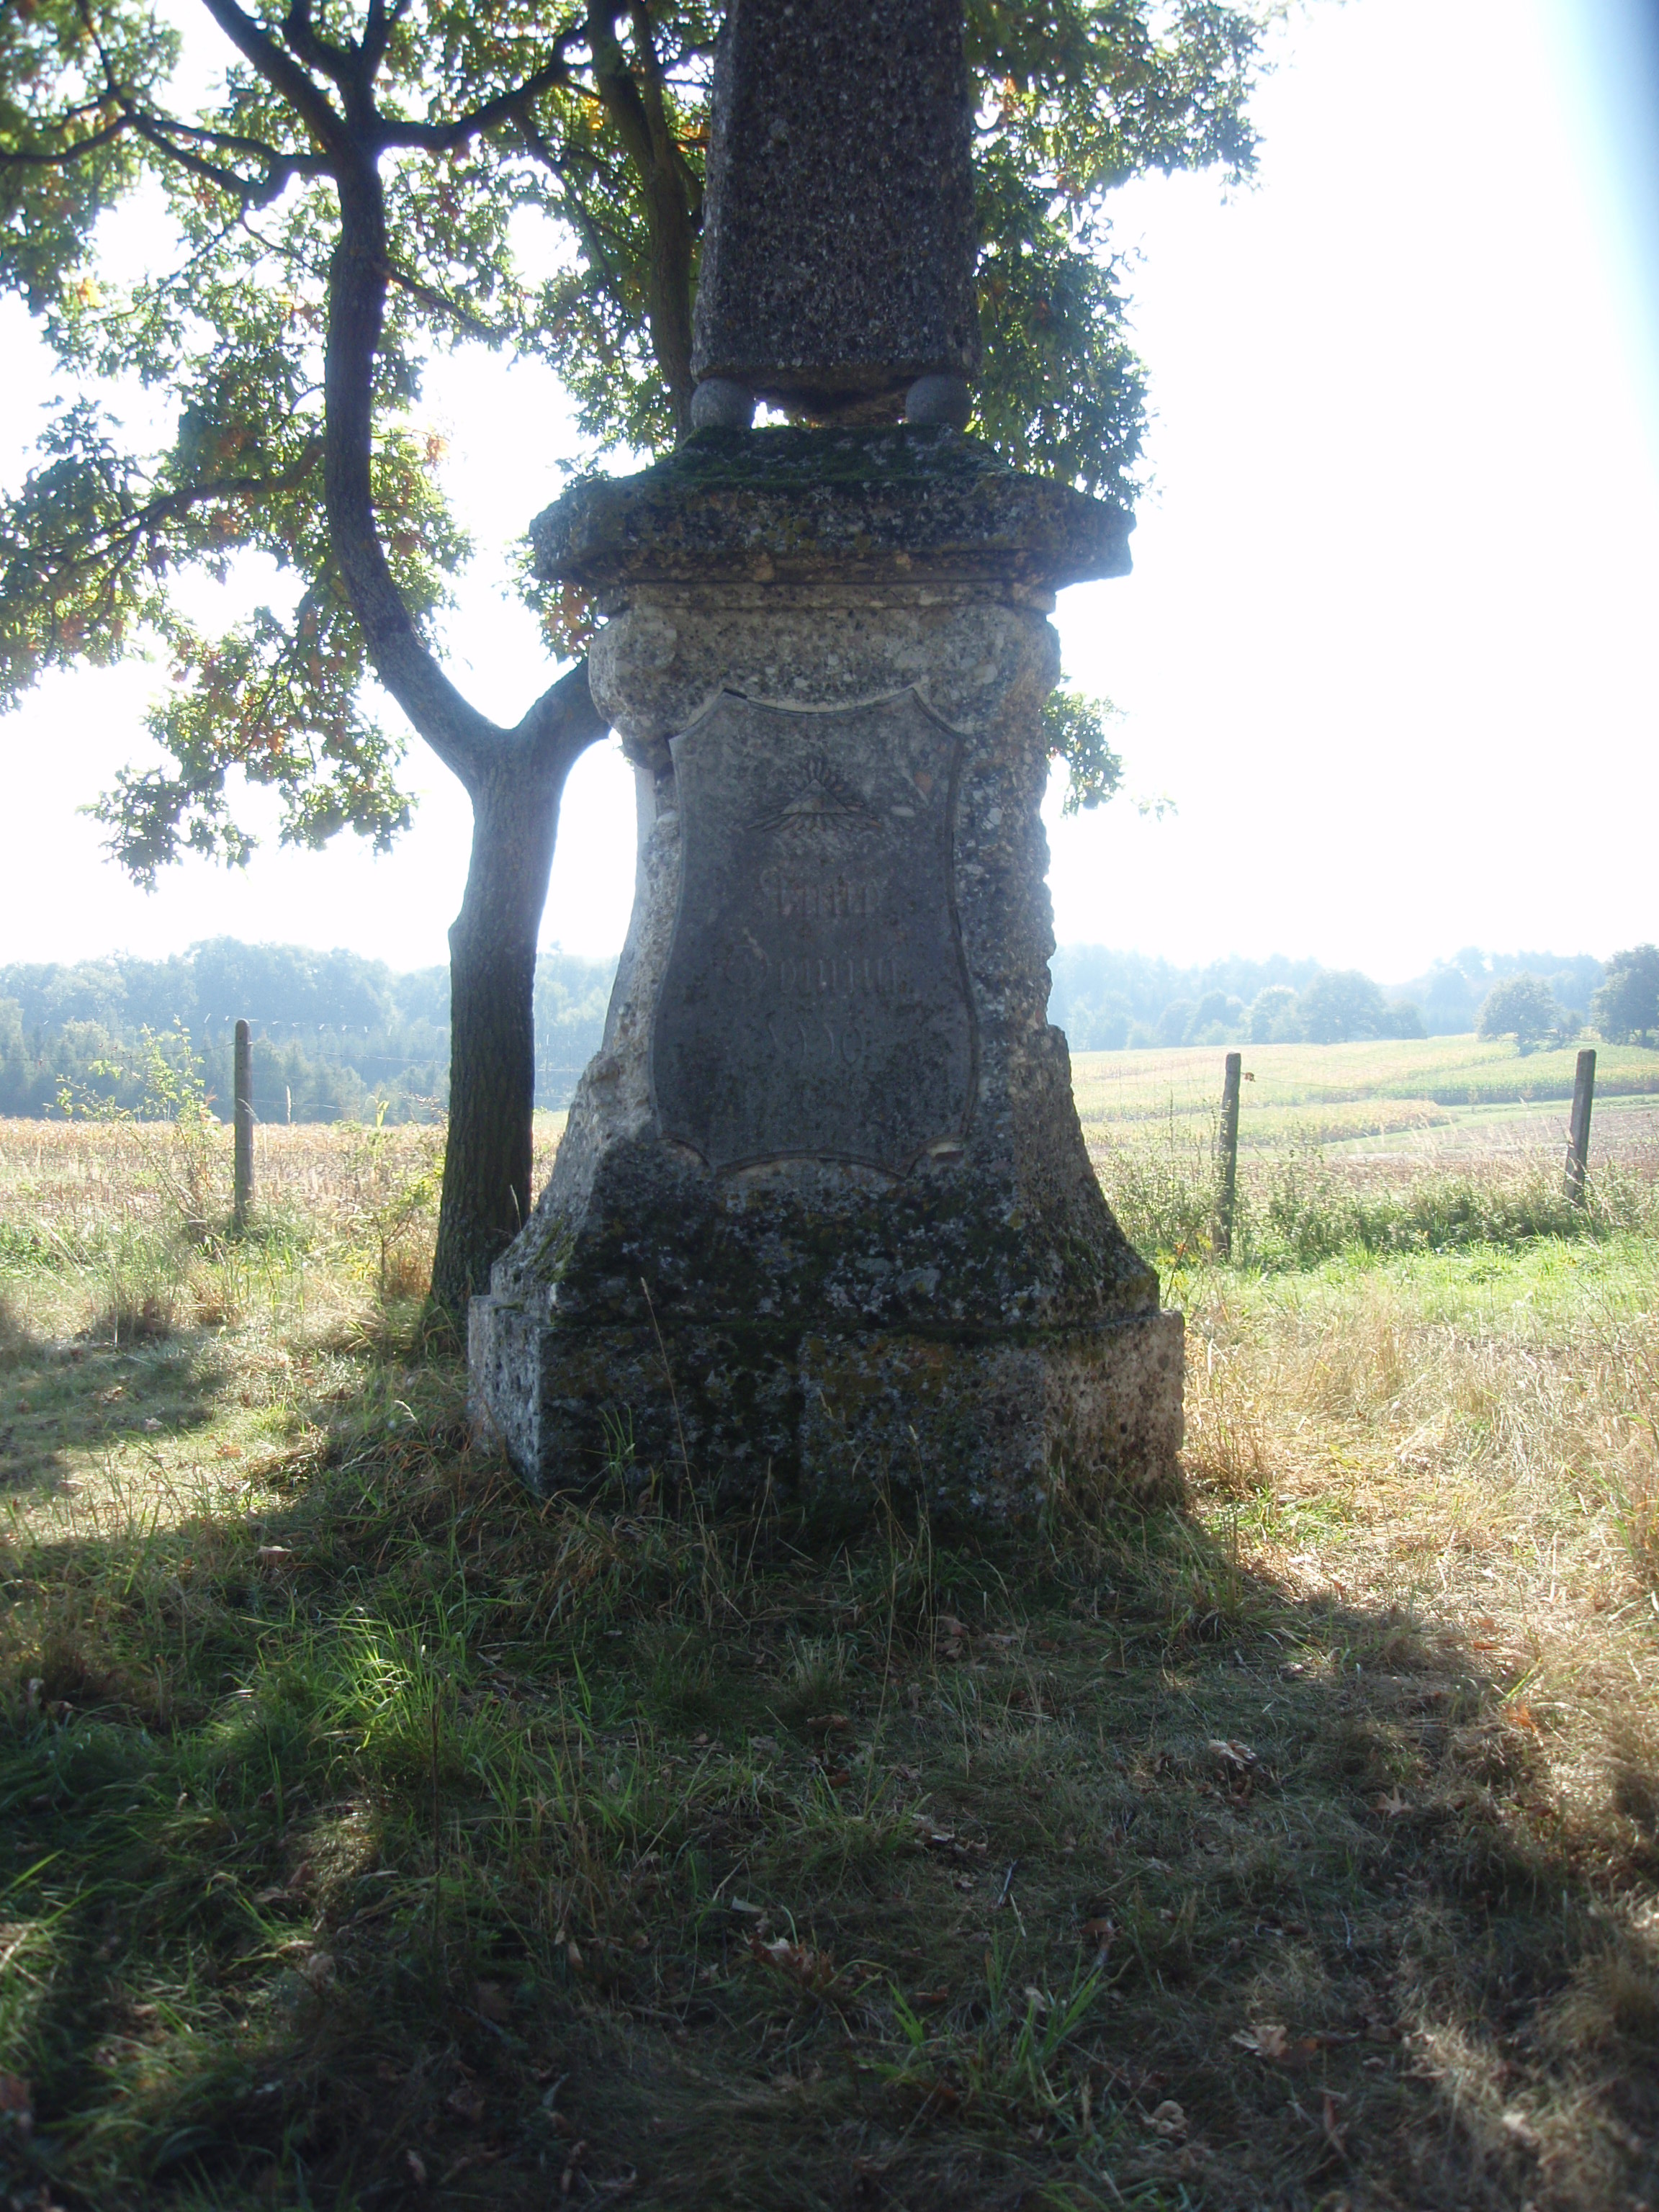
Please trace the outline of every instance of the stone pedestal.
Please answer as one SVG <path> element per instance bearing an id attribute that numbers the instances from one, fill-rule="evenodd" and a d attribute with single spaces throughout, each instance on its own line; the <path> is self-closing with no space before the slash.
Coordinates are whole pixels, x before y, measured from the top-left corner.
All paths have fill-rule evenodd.
<path id="1" fill-rule="evenodd" d="M 1054 1475 L 1148 1498 L 1172 1490 L 1181 1435 L 1182 1328 L 1099 1194 L 1073 1108 L 1065 1038 L 1045 1019 L 1052 936 L 1040 808 L 1048 768 L 1040 713 L 1059 665 L 1048 613 L 1055 583 L 1127 568 L 1127 518 L 1058 486 L 1016 477 L 951 429 L 705 433 L 659 467 L 619 484 L 580 486 L 537 526 L 547 572 L 603 592 L 611 617 L 592 649 L 592 685 L 637 769 L 641 829 L 635 910 L 601 1051 L 581 1080 L 550 1187 L 471 1316 L 474 1409 L 538 1488 L 580 1487 L 620 1462 L 732 1495 L 771 1486 L 826 1523 L 859 1518 L 883 1487 L 921 1492 L 934 1512 L 995 1523 L 1039 1510 Z"/>

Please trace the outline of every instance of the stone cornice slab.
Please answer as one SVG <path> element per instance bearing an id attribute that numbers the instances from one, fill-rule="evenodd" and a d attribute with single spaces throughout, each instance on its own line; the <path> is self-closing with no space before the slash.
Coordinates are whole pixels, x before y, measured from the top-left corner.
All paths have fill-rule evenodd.
<path id="1" fill-rule="evenodd" d="M 606 593 L 645 582 L 1011 582 L 1051 591 L 1075 582 L 1128 574 L 1131 514 L 1063 484 L 1011 471 L 982 444 L 945 426 L 894 425 L 867 428 L 779 428 L 700 431 L 665 459 L 631 477 L 577 482 L 531 526 L 537 575 Z"/>

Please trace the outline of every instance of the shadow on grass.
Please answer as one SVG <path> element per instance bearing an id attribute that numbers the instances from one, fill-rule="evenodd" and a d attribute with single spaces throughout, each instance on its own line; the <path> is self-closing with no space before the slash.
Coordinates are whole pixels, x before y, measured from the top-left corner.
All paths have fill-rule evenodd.
<path id="1" fill-rule="evenodd" d="M 199 1430 L 212 1419 L 213 1398 L 229 1377 L 228 1358 L 210 1330 L 158 1328 L 118 1344 L 82 1334 L 62 1339 L 34 1328 L 18 1294 L 0 1287 L 0 1490 L 47 1495 L 69 1480 L 78 1455 L 96 1454 L 113 1461 L 132 1454 L 153 1458 L 165 1439 Z"/>
<path id="2" fill-rule="evenodd" d="M 1017 1546 L 947 1545 L 896 1517 L 828 1561 L 798 1552 L 779 1520 L 711 1526 L 640 1506 L 538 1505 L 459 1439 L 456 1371 L 428 1369 L 404 1430 L 387 1428 L 384 1389 L 269 1511 L 180 1528 L 161 1549 L 65 1542 L 13 1562 L 0 1815 L 10 1847 L 0 2065 L 32 2083 L 33 2133 L 0 2133 L 22 2190 L 69 2206 L 629 2204 L 677 2208 L 1233 2206 L 1611 2207 L 1659 2191 L 1659 1966 L 1642 1915 L 1658 1867 L 1659 1765 L 1638 1734 L 1609 1737 L 1606 1774 L 1561 1789 L 1508 1662 L 1419 1619 L 1296 1594 L 1243 1565 L 1191 1514 L 1055 1527 Z M 81 1692 L 43 1675 L 59 1606 L 80 1648 Z"/>

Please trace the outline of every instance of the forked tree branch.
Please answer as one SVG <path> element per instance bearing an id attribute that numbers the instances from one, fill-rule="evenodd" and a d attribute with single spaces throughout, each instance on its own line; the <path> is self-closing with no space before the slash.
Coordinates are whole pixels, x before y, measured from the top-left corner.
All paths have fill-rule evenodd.
<path id="1" fill-rule="evenodd" d="M 453 151 L 499 123 L 514 118 L 517 112 L 551 89 L 569 86 L 574 80 L 567 56 L 570 49 L 585 42 L 586 27 L 580 23 L 567 29 L 555 42 L 554 58 L 514 88 L 499 94 L 446 125 L 401 121 L 382 123 L 377 134 L 379 145 L 390 149 L 406 149 L 438 153 Z"/>
<path id="2" fill-rule="evenodd" d="M 348 159 L 354 149 L 343 118 L 307 72 L 232 0 L 203 0 L 204 6 L 234 46 L 301 119 L 319 147 L 334 161 Z"/>
<path id="3" fill-rule="evenodd" d="M 82 9 L 121 118 L 105 126 L 101 143 L 130 129 L 170 161 L 257 206 L 276 198 L 292 175 L 332 176 L 339 199 L 340 229 L 330 265 L 321 453 L 329 532 L 343 582 L 376 673 L 416 731 L 474 795 L 511 760 L 529 775 L 566 772 L 571 761 L 606 729 L 592 702 L 584 665 L 552 685 L 510 732 L 497 726 L 463 697 L 422 639 L 392 572 L 375 521 L 371 471 L 374 443 L 374 378 L 390 282 L 489 337 L 488 327 L 392 261 L 378 157 L 390 147 L 447 152 L 528 108 L 543 92 L 571 82 L 568 51 L 588 39 L 591 23 L 576 22 L 556 39 L 550 60 L 519 84 L 445 125 L 387 122 L 375 112 L 373 79 L 404 0 L 372 0 L 363 41 L 350 49 L 322 39 L 313 24 L 311 0 L 289 0 L 280 44 L 234 0 L 203 0 L 229 42 L 306 128 L 318 152 L 300 155 L 150 113 L 123 88 L 82 0 Z M 254 498 L 296 487 L 319 458 L 314 440 L 292 469 L 274 478 L 225 478 L 161 495 L 106 533 L 100 553 L 64 557 L 77 574 L 115 556 L 114 574 L 129 563 L 145 538 L 167 522 L 212 499 Z M 258 185 L 181 139 L 261 161 L 267 174 Z M 329 76 L 344 97 L 343 114 L 309 71 Z M 88 149 L 84 142 L 55 158 L 74 158 Z"/>
<path id="4" fill-rule="evenodd" d="M 338 179 L 342 227 L 331 267 L 325 377 L 325 487 L 330 532 L 349 599 L 378 676 L 421 737 L 475 796 L 507 756 L 516 753 L 528 769 L 573 746 L 578 752 L 605 732 L 581 672 L 580 684 L 568 678 L 550 690 L 512 732 L 501 728 L 464 698 L 420 635 L 390 569 L 374 519 L 371 479 L 374 368 L 383 325 L 389 265 L 383 187 L 374 161 L 366 158 Z"/>

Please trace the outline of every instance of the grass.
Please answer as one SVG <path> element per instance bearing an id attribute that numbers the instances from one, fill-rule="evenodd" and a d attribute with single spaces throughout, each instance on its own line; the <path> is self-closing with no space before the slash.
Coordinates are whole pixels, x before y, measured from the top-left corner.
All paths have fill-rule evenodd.
<path id="1" fill-rule="evenodd" d="M 1241 1099 L 1234 1258 L 1250 1268 L 1301 1268 L 1351 1252 L 1380 1255 L 1538 1239 L 1651 1234 L 1659 1223 L 1659 1101 L 1636 1090 L 1659 1073 L 1659 1059 L 1632 1048 L 1600 1053 L 1587 1206 L 1571 1205 L 1563 1189 L 1566 1111 L 1536 1097 L 1449 1106 L 1436 1099 L 1448 1069 L 1485 1068 L 1487 1091 L 1531 1082 L 1526 1071 L 1561 1054 L 1531 1054 L 1465 1038 L 1315 1048 L 1296 1045 L 1249 1049 Z M 1096 1170 L 1131 1237 L 1177 1272 L 1206 1255 L 1212 1233 L 1222 1053 L 1206 1050 L 1079 1055 L 1074 1072 L 1080 1116 Z M 1571 1054 L 1566 1055 L 1565 1098 L 1571 1096 Z"/>
<path id="2" fill-rule="evenodd" d="M 893 1516 L 830 1559 L 802 1552 L 781 1512 L 718 1523 L 647 1496 L 534 1504 L 465 1434 L 459 1366 L 420 1326 L 419 1256 L 431 1222 L 416 1132 L 262 1133 L 263 1219 L 243 1245 L 222 1236 L 161 1138 L 0 1123 L 0 1466 L 6 1507 L 0 1699 L 0 2142 L 14 2204 L 69 2208 L 610 2204 L 716 2212 L 808 2208 L 1633 2207 L 1659 2193 L 1659 1293 L 1640 1158 L 1571 1237 L 1528 1231 L 1498 1201 L 1516 1163 L 1330 1166 L 1322 1219 L 1352 1186 L 1407 1218 L 1434 1178 L 1467 1185 L 1463 1233 L 1216 1268 L 1173 1213 L 1146 1217 L 1189 1316 L 1188 1505 L 1102 1525 L 1066 1507 L 1019 1544 L 984 1544 Z M 111 1285 L 134 1238 L 172 1308 L 121 1328 Z M 1158 1168 L 1153 1124 L 1103 1129 L 1103 1163 Z M 1202 1152 L 1177 1130 L 1162 1169 L 1170 1189 L 1203 1189 Z"/>

